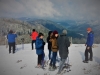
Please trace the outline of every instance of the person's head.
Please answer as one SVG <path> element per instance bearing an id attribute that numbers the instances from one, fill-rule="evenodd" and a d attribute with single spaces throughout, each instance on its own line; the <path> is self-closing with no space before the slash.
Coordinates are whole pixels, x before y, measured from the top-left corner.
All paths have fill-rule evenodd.
<path id="1" fill-rule="evenodd" d="M 87 33 L 89 33 L 93 30 L 91 28 L 87 28 Z"/>
<path id="2" fill-rule="evenodd" d="M 63 30 L 62 33 L 66 35 L 67 34 L 67 30 Z"/>
<path id="3" fill-rule="evenodd" d="M 31 30 L 34 32 L 35 30 L 36 29 Z"/>
<path id="4" fill-rule="evenodd" d="M 43 39 L 44 36 L 43 33 L 39 33 L 38 37 L 41 39 Z"/>
<path id="5" fill-rule="evenodd" d="M 50 36 L 54 35 L 53 34 L 53 31 L 49 31 L 48 34 Z"/>
<path id="6" fill-rule="evenodd" d="M 12 34 L 13 32 L 13 30 L 11 30 L 8 32 Z"/>
<path id="7" fill-rule="evenodd" d="M 56 37 L 58 37 L 58 33 L 55 29 L 55 31 L 53 31 L 53 35 Z"/>

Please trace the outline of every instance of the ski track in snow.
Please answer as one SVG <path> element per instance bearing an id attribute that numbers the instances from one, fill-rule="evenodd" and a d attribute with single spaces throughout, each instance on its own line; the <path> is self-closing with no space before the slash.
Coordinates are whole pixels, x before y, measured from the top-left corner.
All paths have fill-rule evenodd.
<path id="1" fill-rule="evenodd" d="M 37 59 L 36 50 L 31 50 L 31 44 L 24 44 L 24 49 L 22 49 L 22 45 L 17 45 L 17 50 L 15 54 L 9 54 L 8 47 L 7 49 L 5 45 L 0 46 L 0 75 L 56 75 L 56 74 L 58 70 L 58 69 L 54 71 L 48 71 L 48 67 L 47 65 L 46 70 L 41 69 L 39 68 L 35 68 L 35 67 L 37 64 Z M 71 71 L 70 72 L 66 72 L 66 73 L 62 75 L 100 75 L 100 71 L 99 73 L 100 69 L 100 44 L 97 44 L 97 47 L 93 48 L 93 59 L 92 63 L 90 60 L 89 63 L 85 63 L 81 62 L 84 60 L 84 54 L 85 48 L 84 44 L 72 44 L 69 48 L 69 59 L 71 66 L 72 64 L 71 69 Z M 44 59 L 48 60 L 48 54 L 47 43 L 45 46 L 44 52 L 45 50 L 46 58 Z M 59 63 L 56 64 L 59 65 Z M 59 57 L 59 52 L 58 55 Z"/>

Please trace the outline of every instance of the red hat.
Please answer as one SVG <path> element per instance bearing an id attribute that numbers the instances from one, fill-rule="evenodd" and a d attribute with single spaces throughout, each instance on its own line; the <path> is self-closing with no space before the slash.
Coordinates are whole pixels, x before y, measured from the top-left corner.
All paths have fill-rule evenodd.
<path id="1" fill-rule="evenodd" d="M 54 32 L 53 30 L 53 33 L 54 35 L 59 33 L 55 30 Z"/>
<path id="2" fill-rule="evenodd" d="M 87 28 L 87 31 L 92 31 L 92 29 L 91 28 Z"/>

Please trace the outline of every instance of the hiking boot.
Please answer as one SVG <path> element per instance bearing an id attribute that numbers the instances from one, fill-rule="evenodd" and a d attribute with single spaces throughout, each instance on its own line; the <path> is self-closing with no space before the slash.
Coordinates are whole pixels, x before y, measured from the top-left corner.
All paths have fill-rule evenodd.
<path id="1" fill-rule="evenodd" d="M 52 67 L 52 66 L 50 63 L 49 67 L 49 71 Z"/>
<path id="2" fill-rule="evenodd" d="M 57 67 L 55 66 L 52 67 L 55 69 L 57 69 Z"/>
<path id="3" fill-rule="evenodd" d="M 90 61 L 93 61 L 93 59 L 90 59 Z"/>
<path id="4" fill-rule="evenodd" d="M 82 62 L 87 63 L 89 62 L 85 60 Z"/>

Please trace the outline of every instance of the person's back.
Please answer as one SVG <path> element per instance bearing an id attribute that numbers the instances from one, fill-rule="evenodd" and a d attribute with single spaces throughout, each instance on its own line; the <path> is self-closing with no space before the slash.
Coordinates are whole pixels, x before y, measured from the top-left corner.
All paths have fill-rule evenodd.
<path id="1" fill-rule="evenodd" d="M 66 60 L 68 56 L 68 48 L 70 45 L 70 43 L 68 37 L 66 36 L 67 32 L 66 30 L 63 30 L 62 34 L 58 37 L 57 43 L 58 45 L 59 53 L 61 60 L 58 72 L 57 74 L 60 74 L 62 70 L 63 66 L 64 65 Z"/>
<path id="2" fill-rule="evenodd" d="M 67 57 L 68 49 L 69 45 L 70 47 L 70 43 L 68 37 L 67 38 L 66 34 L 61 34 L 59 37 L 57 42 L 58 42 L 59 53 L 62 58 L 66 58 Z"/>
<path id="3" fill-rule="evenodd" d="M 7 36 L 8 42 L 11 43 L 15 42 L 15 40 L 17 36 L 16 34 L 9 33 Z"/>
<path id="4" fill-rule="evenodd" d="M 39 34 L 35 31 L 33 32 L 32 32 L 31 36 L 32 40 L 36 40 L 36 39 L 38 35 Z"/>
<path id="5" fill-rule="evenodd" d="M 11 53 L 11 47 L 13 47 L 13 53 L 15 53 L 15 44 L 17 35 L 14 33 L 13 32 L 11 29 L 9 33 L 7 36 L 9 47 L 9 53 Z"/>

